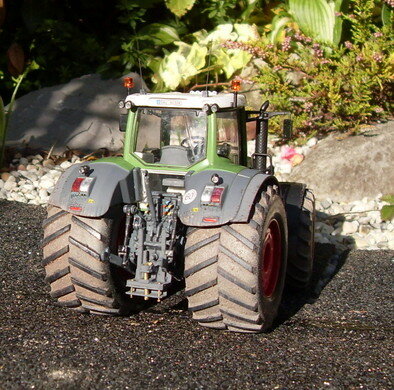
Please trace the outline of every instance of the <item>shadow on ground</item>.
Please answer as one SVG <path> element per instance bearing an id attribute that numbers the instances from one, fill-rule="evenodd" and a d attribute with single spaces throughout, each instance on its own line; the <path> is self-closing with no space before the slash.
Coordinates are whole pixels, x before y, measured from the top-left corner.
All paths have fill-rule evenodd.
<path id="1" fill-rule="evenodd" d="M 318 299 L 324 289 L 341 269 L 345 263 L 349 253 L 349 249 L 339 254 L 333 244 L 323 244 L 315 243 L 315 254 L 313 270 L 311 281 L 308 287 L 302 290 L 297 290 L 288 286 L 285 288 L 276 323 L 274 329 L 293 317 L 305 304 L 314 304 Z"/>
<path id="2" fill-rule="evenodd" d="M 0 201 L 0 388 L 9 389 L 161 389 L 323 389 L 343 389 L 354 388 L 385 389 L 392 388 L 391 376 L 392 368 L 387 358 L 392 352 L 392 277 L 393 251 L 354 251 L 334 261 L 335 251 L 331 246 L 318 245 L 316 249 L 316 270 L 311 290 L 314 294 L 285 297 L 281 318 L 290 318 L 284 325 L 278 326 L 269 334 L 244 334 L 211 330 L 198 326 L 186 311 L 186 302 L 180 291 L 161 303 L 130 317 L 108 317 L 85 315 L 53 306 L 44 279 L 39 246 L 42 235 L 41 223 L 45 216 L 44 208 L 13 202 Z"/>

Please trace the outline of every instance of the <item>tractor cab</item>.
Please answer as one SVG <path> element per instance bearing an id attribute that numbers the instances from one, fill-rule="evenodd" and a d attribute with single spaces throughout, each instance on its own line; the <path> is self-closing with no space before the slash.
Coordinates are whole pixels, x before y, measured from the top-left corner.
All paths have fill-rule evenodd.
<path id="1" fill-rule="evenodd" d="M 240 119 L 244 112 L 245 98 L 232 93 L 220 94 L 210 91 L 196 92 L 187 93 L 167 93 L 155 94 L 139 93 L 130 95 L 118 105 L 129 109 L 125 146 L 125 158 L 134 163 L 142 164 L 148 168 L 155 168 L 166 167 L 197 170 L 203 167 L 214 164 L 218 159 L 222 160 L 222 164 L 236 165 L 244 163 L 247 149 L 243 146 L 243 138 L 244 130 L 239 124 L 243 123 Z"/>

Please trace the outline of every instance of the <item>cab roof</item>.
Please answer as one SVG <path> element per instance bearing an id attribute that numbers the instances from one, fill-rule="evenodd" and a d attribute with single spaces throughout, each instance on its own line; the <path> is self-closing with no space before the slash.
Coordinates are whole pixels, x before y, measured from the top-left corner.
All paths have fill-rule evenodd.
<path id="1" fill-rule="evenodd" d="M 131 94 L 126 97 L 125 102 L 130 101 L 134 106 L 151 107 L 161 107 L 184 108 L 189 108 L 202 109 L 205 104 L 211 105 L 216 103 L 219 107 L 219 109 L 230 108 L 235 107 L 234 101 L 235 99 L 234 93 L 218 93 L 214 91 L 192 91 L 189 93 L 174 92 L 162 93 L 139 93 Z M 245 106 L 245 97 L 242 95 L 237 95 L 237 106 Z"/>

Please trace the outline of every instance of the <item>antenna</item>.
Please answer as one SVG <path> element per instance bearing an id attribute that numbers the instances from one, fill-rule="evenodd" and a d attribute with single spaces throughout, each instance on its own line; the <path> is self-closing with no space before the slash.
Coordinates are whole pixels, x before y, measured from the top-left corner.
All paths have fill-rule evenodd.
<path id="1" fill-rule="evenodd" d="M 138 57 L 139 73 L 141 81 L 141 86 L 140 93 L 144 94 L 146 93 L 143 86 L 143 78 L 141 62 L 139 53 L 140 49 L 139 44 L 139 38 L 136 32 L 135 28 L 134 27 L 134 32 L 136 37 L 136 41 L 137 47 Z"/>
<path id="2" fill-rule="evenodd" d="M 208 96 L 208 86 L 210 71 L 211 56 L 212 48 L 212 40 L 211 42 L 208 54 L 209 55 L 208 60 L 208 70 L 206 80 L 206 86 L 205 95 Z"/>

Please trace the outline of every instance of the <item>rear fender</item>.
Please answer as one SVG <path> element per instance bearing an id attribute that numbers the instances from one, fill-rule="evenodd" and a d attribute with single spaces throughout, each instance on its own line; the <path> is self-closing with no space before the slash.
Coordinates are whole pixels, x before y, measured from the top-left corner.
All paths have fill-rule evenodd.
<path id="1" fill-rule="evenodd" d="M 279 184 L 286 211 L 288 221 L 289 239 L 293 236 L 296 235 L 298 226 L 300 213 L 302 208 L 307 186 L 306 184 L 293 182 L 282 182 Z"/>
<path id="2" fill-rule="evenodd" d="M 238 173 L 216 170 L 206 170 L 198 173 L 185 175 L 185 193 L 182 199 L 179 212 L 179 217 L 182 223 L 188 226 L 209 227 L 222 225 L 231 222 L 247 222 L 248 220 L 257 195 L 260 190 L 269 184 L 278 184 L 275 177 L 254 169 L 244 169 Z M 214 174 L 218 174 L 222 182 L 217 185 L 225 187 L 221 206 L 204 205 L 201 202 L 202 193 L 206 185 L 213 185 L 211 179 Z"/>
<path id="3" fill-rule="evenodd" d="M 98 217 L 102 216 L 113 206 L 125 203 L 134 203 L 140 199 L 141 184 L 140 179 L 139 168 L 133 168 L 131 165 L 129 170 L 113 163 L 105 162 L 89 163 L 85 163 L 76 164 L 67 169 L 62 175 L 58 181 L 48 203 L 71 213 L 88 217 Z M 89 193 L 73 193 L 71 189 L 75 179 L 78 177 L 86 177 L 78 171 L 81 165 L 88 165 L 90 169 L 89 177 L 95 178 L 90 188 Z"/>

